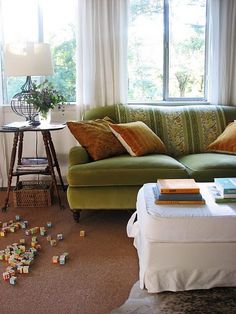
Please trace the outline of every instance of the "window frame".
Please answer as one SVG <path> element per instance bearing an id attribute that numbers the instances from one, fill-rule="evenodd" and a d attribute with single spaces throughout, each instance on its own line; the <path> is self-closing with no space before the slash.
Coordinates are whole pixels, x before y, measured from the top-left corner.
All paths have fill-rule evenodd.
<path id="1" fill-rule="evenodd" d="M 38 42 L 43 42 L 44 38 L 43 25 L 43 18 L 42 5 L 41 0 L 36 0 L 37 10 L 37 14 L 38 22 L 37 20 L 38 29 L 37 38 Z M 3 102 L 3 106 L 8 106 L 10 101 L 10 99 L 8 99 L 7 84 L 7 78 L 5 74 L 3 68 L 1 72 L 2 78 L 2 86 Z M 2 51 L 2 56 L 0 56 L 2 61 L 2 65 L 4 62 L 4 55 Z M 40 76 L 39 79 L 40 83 L 41 82 L 46 78 L 42 76 Z M 1 45 L 1 49 L 3 52 L 3 45 Z M 0 9 L 1 7 L 1 0 L 0 2 Z M 4 35 L 2 34 L 1 34 L 2 36 Z M 3 20 L 2 18 L 1 21 Z"/>
<path id="2" fill-rule="evenodd" d="M 170 72 L 169 63 L 169 41 L 170 35 L 169 37 L 170 32 L 169 27 L 169 0 L 163 0 L 163 57 L 163 91 L 162 95 L 163 99 L 159 101 L 149 102 L 127 102 L 130 104 L 145 104 L 154 105 L 168 103 L 173 104 L 183 104 L 187 102 L 196 103 L 207 103 L 207 91 L 208 73 L 207 69 L 208 59 L 208 32 L 209 28 L 208 9 L 208 0 L 206 0 L 206 13 L 205 36 L 205 42 L 204 65 L 204 97 L 183 97 L 185 98 L 177 97 L 169 97 L 169 70 Z"/>
<path id="3" fill-rule="evenodd" d="M 133 102 L 126 101 L 130 104 L 151 104 L 151 105 L 168 103 L 173 104 L 182 104 L 186 102 L 197 103 L 207 103 L 207 88 L 208 74 L 207 70 L 208 58 L 208 32 L 209 28 L 208 11 L 208 0 L 206 0 L 206 14 L 205 37 L 205 47 L 204 70 L 204 97 L 186 97 L 182 98 L 178 97 L 169 97 L 169 0 L 163 0 L 163 21 L 164 25 L 163 40 L 163 85 L 162 100 L 150 102 L 139 102 L 141 101 Z M 39 0 L 37 0 L 38 22 L 38 41 L 43 43 L 44 35 L 44 28 L 42 6 L 42 2 Z M 6 77 L 3 71 L 1 71 L 2 75 L 2 83 L 3 105 L 7 103 L 7 84 Z M 43 80 L 43 77 L 39 79 Z"/>
<path id="4" fill-rule="evenodd" d="M 10 106 L 11 99 L 8 95 L 8 91 L 7 76 L 5 75 L 4 68 L 4 40 L 2 40 L 2 44 L 0 46 L 0 56 L 1 60 L 0 64 L 2 68 L 0 68 L 1 72 L 1 74 L 0 72 L 1 78 L 0 82 L 2 83 L 2 86 L 0 86 L 2 94 L 2 106 Z M 44 28 L 45 27 L 44 23 L 43 4 L 42 0 L 35 0 L 36 9 L 37 25 L 38 30 L 37 30 L 35 38 L 35 41 L 39 42 L 44 42 L 45 37 Z M 37 76 L 37 83 L 42 83 L 46 78 L 46 76 Z M 68 105 L 71 105 L 76 104 L 76 99 L 74 101 L 70 101 L 64 102 Z M 1 8 L 0 17 L 2 14 L 2 1 L 0 0 L 0 10 Z M 4 37 L 3 28 L 3 27 L 0 28 L 2 32 L 0 37 Z M 1 26 L 2 26 L 3 22 L 3 19 L 0 20 Z"/>

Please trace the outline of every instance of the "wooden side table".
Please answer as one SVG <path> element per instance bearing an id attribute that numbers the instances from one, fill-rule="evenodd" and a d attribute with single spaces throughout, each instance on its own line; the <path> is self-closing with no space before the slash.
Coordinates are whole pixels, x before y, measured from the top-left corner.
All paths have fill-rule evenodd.
<path id="1" fill-rule="evenodd" d="M 61 173 L 55 150 L 51 136 L 51 131 L 57 131 L 61 130 L 65 128 L 65 124 L 44 124 L 37 126 L 30 126 L 19 128 L 10 128 L 0 127 L 0 133 L 14 133 L 11 155 L 10 162 L 8 177 L 8 181 L 7 192 L 4 204 L 1 211 L 6 211 L 9 204 L 9 199 L 12 181 L 13 176 L 17 176 L 17 181 L 18 183 L 20 175 L 39 174 L 50 175 L 55 189 L 58 200 L 59 205 L 61 209 L 63 208 L 60 197 L 55 173 L 54 168 L 56 168 L 60 183 L 64 191 L 66 190 L 61 174 Z M 41 132 L 42 136 L 48 164 L 47 170 L 43 171 L 41 170 L 37 172 L 28 170 L 26 171 L 17 171 L 17 168 L 14 172 L 14 167 L 16 163 L 16 155 L 17 157 L 17 164 L 20 165 L 22 160 L 23 145 L 25 132 Z"/>

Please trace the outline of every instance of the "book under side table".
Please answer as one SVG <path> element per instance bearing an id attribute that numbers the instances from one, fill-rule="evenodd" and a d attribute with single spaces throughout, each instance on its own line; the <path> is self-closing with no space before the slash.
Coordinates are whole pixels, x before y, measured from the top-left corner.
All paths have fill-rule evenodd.
<path id="1" fill-rule="evenodd" d="M 66 126 L 63 124 L 43 124 L 38 126 L 27 126 L 27 128 L 17 128 L 7 129 L 3 127 L 0 127 L 0 133 L 14 133 L 10 161 L 8 176 L 8 180 L 7 191 L 5 201 L 2 207 L 2 211 L 6 211 L 6 210 L 9 205 L 9 198 L 11 189 L 12 179 L 15 175 L 17 182 L 19 182 L 19 177 L 23 175 L 37 174 L 50 175 L 53 183 L 58 201 L 59 207 L 62 208 L 62 205 L 57 183 L 56 176 L 54 168 L 56 169 L 61 185 L 64 191 L 66 190 L 62 177 L 56 153 L 52 139 L 51 132 L 63 130 Z M 48 166 L 45 170 L 39 170 L 36 173 L 35 169 L 31 171 L 30 169 L 23 171 L 14 170 L 15 165 L 21 165 L 24 140 L 24 132 L 38 132 L 42 135 Z"/>

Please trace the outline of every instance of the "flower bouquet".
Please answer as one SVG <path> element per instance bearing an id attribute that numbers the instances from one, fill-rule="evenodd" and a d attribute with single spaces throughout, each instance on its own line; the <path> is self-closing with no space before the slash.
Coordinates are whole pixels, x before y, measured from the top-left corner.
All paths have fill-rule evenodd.
<path id="1" fill-rule="evenodd" d="M 47 80 L 46 79 L 43 83 L 39 84 L 38 85 L 34 83 L 32 84 L 32 88 L 28 94 L 26 96 L 25 100 L 28 104 L 32 104 L 45 119 L 49 111 L 57 106 L 60 110 L 64 111 L 64 105 L 65 99 L 63 95 L 61 94 L 54 88 L 52 83 Z"/>

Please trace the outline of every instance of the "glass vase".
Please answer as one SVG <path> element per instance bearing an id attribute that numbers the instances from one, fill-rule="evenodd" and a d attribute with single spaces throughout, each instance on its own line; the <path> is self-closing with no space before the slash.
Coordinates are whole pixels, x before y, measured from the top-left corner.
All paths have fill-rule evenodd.
<path id="1" fill-rule="evenodd" d="M 46 113 L 39 112 L 39 120 L 40 124 L 50 124 L 51 120 L 51 110 L 50 110 Z"/>

